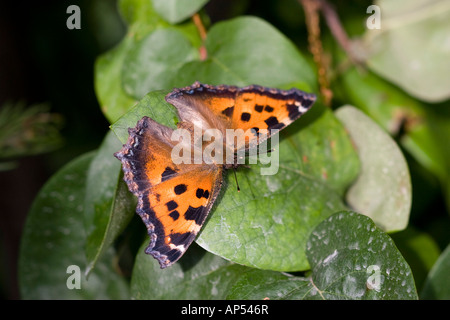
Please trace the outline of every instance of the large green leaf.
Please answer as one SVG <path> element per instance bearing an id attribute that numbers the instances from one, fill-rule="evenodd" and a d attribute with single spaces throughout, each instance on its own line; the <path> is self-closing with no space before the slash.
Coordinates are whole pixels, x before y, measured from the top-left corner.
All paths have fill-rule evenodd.
<path id="1" fill-rule="evenodd" d="M 450 97 L 450 81 L 447 73 L 450 68 L 450 59 L 448 59 L 448 35 L 450 31 L 450 21 L 448 17 L 450 10 L 450 2 L 446 0 L 415 0 L 400 4 L 397 0 L 380 0 L 375 3 L 380 7 L 381 15 L 381 30 L 367 30 L 364 40 L 371 54 L 367 64 L 372 70 L 406 90 L 410 95 L 429 102 L 436 102 L 445 100 Z"/>
<path id="2" fill-rule="evenodd" d="M 272 26 L 263 20 L 255 17 L 240 17 L 227 21 L 217 23 L 209 30 L 205 45 L 207 53 L 207 59 L 203 61 L 195 61 L 185 64 L 179 71 L 173 83 L 174 86 L 182 86 L 189 85 L 197 80 L 201 82 L 213 84 L 231 84 L 241 86 L 251 84 L 258 84 L 271 87 L 281 87 L 295 82 L 303 84 L 301 89 L 309 91 L 316 87 L 314 74 L 307 62 L 293 44 L 281 33 Z"/>
<path id="3" fill-rule="evenodd" d="M 148 246 L 147 240 L 141 247 L 137 256 L 132 276 L 131 285 L 131 296 L 135 299 L 187 299 L 191 300 L 200 299 L 223 299 L 225 298 L 230 286 L 246 267 L 235 265 L 215 255 L 206 252 L 193 243 L 188 252 L 181 260 L 167 269 L 160 269 L 159 263 L 150 256 L 144 253 L 145 247 Z"/>
<path id="4" fill-rule="evenodd" d="M 117 47 L 97 58 L 95 65 L 95 89 L 97 97 L 99 101 L 102 112 L 110 122 L 114 122 L 116 120 L 136 103 L 136 101 L 133 97 L 126 93 L 122 87 L 120 74 L 126 53 L 133 43 L 133 39 L 127 38 L 117 46 Z"/>
<path id="5" fill-rule="evenodd" d="M 391 235 L 397 247 L 411 267 L 414 277 L 416 286 L 418 289 L 422 288 L 424 282 L 428 274 L 438 258 L 441 252 L 437 244 L 429 234 L 422 232 L 410 226 L 403 231 L 395 233 Z"/>
<path id="6" fill-rule="evenodd" d="M 147 116 L 160 123 L 173 129 L 176 129 L 176 124 L 178 120 L 177 114 L 174 107 L 165 101 L 164 97 L 168 93 L 165 91 L 155 91 L 148 94 L 133 108 L 127 113 L 118 119 L 111 127 L 111 128 L 115 134 L 124 145 L 127 141 L 128 137 L 128 128 L 132 128 L 136 126 L 137 122 L 144 116 Z"/>
<path id="7" fill-rule="evenodd" d="M 130 95 L 138 99 L 142 97 L 150 91 L 161 89 L 171 88 L 172 75 L 176 75 L 180 67 L 186 63 L 198 57 L 198 51 L 193 47 L 188 38 L 179 31 L 175 29 L 164 28 L 153 32 L 134 45 L 133 50 L 130 50 L 126 56 L 122 68 L 122 81 L 124 90 Z"/>
<path id="8" fill-rule="evenodd" d="M 157 261 L 144 254 L 145 242 L 138 254 L 132 276 L 131 295 L 137 299 L 242 299 L 257 300 L 268 299 L 273 300 L 284 299 L 418 299 L 411 271 L 389 236 L 380 230 L 368 217 L 352 212 L 338 212 L 321 223 L 312 231 L 307 244 L 307 255 L 312 267 L 311 275 L 303 277 L 273 271 L 256 269 L 234 264 L 202 250 L 194 245 L 179 262 L 167 269 L 161 270 Z"/>
<path id="9" fill-rule="evenodd" d="M 120 162 L 113 157 L 113 153 L 120 149 L 122 145 L 114 134 L 111 131 L 105 138 L 95 157 L 90 165 L 86 185 L 84 219 L 85 229 L 87 234 L 86 247 L 86 254 L 88 265 L 86 272 L 88 274 L 94 267 L 104 253 L 123 230 L 131 219 L 135 213 L 135 202 L 123 180 L 123 176 Z"/>
<path id="10" fill-rule="evenodd" d="M 19 282 L 22 298 L 27 299 L 123 299 L 129 297 L 128 285 L 123 278 L 115 272 L 112 263 L 114 254 L 111 250 L 105 253 L 102 259 L 98 261 L 96 270 L 92 272 L 88 281 L 82 271 L 86 265 L 86 259 L 83 246 L 86 240 L 83 219 L 85 188 L 86 178 L 89 166 L 95 154 L 91 153 L 79 158 L 68 164 L 51 178 L 42 189 L 33 203 L 24 229 L 19 260 Z M 80 282 L 80 289 L 70 289 L 70 284 L 76 284 L 78 275 Z"/>
<path id="11" fill-rule="evenodd" d="M 158 29 L 139 40 L 131 42 L 122 61 L 110 61 L 122 66 L 121 79 L 122 88 L 128 95 L 139 99 L 149 91 L 189 85 L 198 80 L 205 83 L 218 84 L 248 85 L 252 83 L 274 87 L 283 87 L 295 83 L 304 89 L 309 90 L 315 86 L 314 75 L 306 61 L 291 42 L 265 21 L 252 17 L 243 17 L 214 25 L 209 32 L 205 45 L 208 57 L 205 61 L 200 61 L 196 48 L 195 40 L 189 38 L 189 32 L 181 32 L 173 28 Z M 123 45 L 131 40 L 125 39 Z"/>
<path id="12" fill-rule="evenodd" d="M 402 148 L 406 151 L 421 165 L 437 177 L 440 181 L 445 193 L 450 194 L 448 184 L 450 173 L 450 163 L 448 159 L 450 155 L 450 145 L 446 140 L 450 133 L 450 118 L 448 109 L 444 104 L 436 108 L 418 101 L 412 98 L 399 88 L 393 86 L 385 80 L 372 72 L 351 67 L 343 72 L 333 85 L 333 90 L 341 103 L 350 104 L 362 110 L 392 136 L 397 139 Z M 338 50 L 335 54 L 343 61 L 343 54 Z M 447 203 L 450 209 L 450 197 L 446 195 Z M 419 190 L 420 186 L 416 186 L 415 191 Z M 421 194 L 420 200 L 426 198 Z M 426 192 L 434 192 L 427 188 Z"/>
<path id="13" fill-rule="evenodd" d="M 432 109 L 428 105 L 422 126 L 424 128 L 420 131 L 411 132 L 408 136 L 403 137 L 402 143 L 412 154 L 424 156 L 420 158 L 416 156 L 423 163 L 427 164 L 429 163 L 434 165 L 425 167 L 439 178 L 447 206 L 450 210 L 450 144 L 447 142 L 450 135 L 450 108 L 448 104 L 440 108 Z M 431 150 L 434 152 L 419 153 L 423 150 Z M 424 135 L 422 133 L 423 131 L 430 134 Z M 425 149 L 424 146 L 430 146 Z"/>
<path id="14" fill-rule="evenodd" d="M 231 288 L 227 296 L 227 299 L 234 300 L 260 300 L 264 299 L 269 300 L 298 300 L 307 299 L 309 294 L 313 289 L 310 279 L 303 277 L 292 276 L 288 274 L 272 271 L 247 268 L 244 271 Z"/>
<path id="15" fill-rule="evenodd" d="M 246 274 L 235 283 L 228 298 L 237 299 L 260 299 L 264 297 L 271 299 L 369 299 L 418 299 L 411 270 L 388 235 L 378 229 L 370 218 L 353 212 L 341 212 L 333 215 L 318 225 L 313 231 L 308 241 L 307 248 L 307 255 L 312 268 L 312 273 L 308 278 L 294 277 L 283 274 L 269 274 L 258 271 L 253 271 Z"/>
<path id="16" fill-rule="evenodd" d="M 450 266 L 450 246 L 449 244 L 436 262 L 429 274 L 427 278 L 423 289 L 421 293 L 421 299 L 431 299 L 450 300 L 450 278 L 449 274 Z"/>
<path id="17" fill-rule="evenodd" d="M 384 231 L 395 231 L 404 229 L 408 223 L 411 204 L 411 182 L 407 164 L 401 151 L 394 140 L 372 120 L 361 111 L 351 106 L 343 106 L 336 111 L 336 116 L 343 122 L 351 137 L 358 151 L 362 166 L 360 175 L 357 180 L 348 191 L 346 198 L 352 208 L 371 217 Z"/>
<path id="18" fill-rule="evenodd" d="M 153 5 L 156 12 L 162 17 L 169 22 L 173 24 L 178 23 L 190 17 L 208 2 L 208 0 L 188 0 L 190 1 L 182 0 L 153 0 Z"/>
<path id="19" fill-rule="evenodd" d="M 412 273 L 409 266 L 397 249 L 392 239 L 377 227 L 372 220 L 363 215 L 352 212 L 337 213 L 320 224 L 313 232 L 307 244 L 307 253 L 313 272 L 311 279 L 316 289 L 317 298 L 334 299 L 417 299 L 417 294 Z"/>
<path id="20" fill-rule="evenodd" d="M 359 108 L 363 111 L 394 137 L 401 134 L 400 143 L 419 163 L 439 177 L 446 177 L 446 170 L 447 162 L 442 153 L 442 143 L 440 139 L 441 134 L 436 134 L 436 123 L 448 121 L 446 117 L 435 118 L 429 107 L 422 104 L 405 93 L 400 89 L 392 85 L 372 72 L 358 70 L 354 66 L 342 73 L 334 85 L 334 90 L 342 95 L 341 101 Z"/>
<path id="21" fill-rule="evenodd" d="M 148 242 L 145 242 L 137 256 L 135 267 L 132 274 L 131 289 L 131 294 L 134 299 L 187 299 L 192 300 L 203 299 L 262 299 L 270 296 L 271 298 L 292 299 L 298 298 L 296 295 L 299 284 L 308 286 L 309 280 L 304 278 L 288 276 L 279 272 L 255 269 L 235 264 L 203 250 L 194 244 L 180 261 L 169 268 L 162 270 L 154 259 L 143 253 Z"/>
<path id="22" fill-rule="evenodd" d="M 155 67 L 159 69 L 164 81 L 172 73 L 177 73 L 172 64 L 177 61 L 173 59 L 166 59 L 166 56 L 173 57 L 186 56 L 182 48 L 192 49 L 186 41 L 198 46 L 200 41 L 193 22 L 172 26 L 158 15 L 154 9 L 151 0 L 121 0 L 119 5 L 122 16 L 128 24 L 128 30 L 127 34 L 118 46 L 98 57 L 95 64 L 95 91 L 102 110 L 108 120 L 112 123 L 127 111 L 131 109 L 142 96 L 155 88 L 151 86 L 146 90 L 147 83 L 155 80 L 156 74 L 142 72 Z M 155 45 L 155 52 L 147 47 L 149 40 L 155 39 L 159 41 L 161 35 L 165 35 L 165 28 L 181 32 L 184 36 L 175 33 L 183 44 L 175 44 L 175 48 L 169 47 L 176 40 L 173 36 L 163 40 L 162 46 L 152 41 L 151 45 Z M 135 71 L 149 80 L 145 81 L 141 79 L 135 80 Z M 144 61 L 147 54 L 156 59 Z M 152 38 L 149 34 L 159 30 Z M 157 59 L 161 59 L 168 63 L 162 63 Z M 141 85 L 137 87 L 138 81 L 142 81 Z M 130 72 L 126 69 L 131 66 Z M 163 70 L 167 70 L 166 75 Z"/>
<path id="23" fill-rule="evenodd" d="M 243 167 L 236 172 L 241 191 L 237 192 L 234 181 L 225 176 L 225 184 L 212 212 L 197 241 L 205 249 L 232 261 L 249 266 L 265 269 L 280 270 L 306 270 L 308 266 L 304 250 L 308 235 L 317 224 L 332 213 L 346 208 L 343 202 L 344 192 L 358 173 L 358 159 L 344 128 L 328 109 L 317 103 L 310 112 L 282 133 L 280 144 L 274 148 L 279 152 L 272 152 L 269 156 L 279 155 L 279 159 L 272 158 L 273 164 L 279 161 L 279 171 L 273 175 L 261 175 L 262 165 L 251 165 L 249 169 Z M 133 109 L 111 127 L 124 143 L 128 136 L 126 127 L 133 126 L 145 114 L 164 124 L 173 127 L 176 120 L 175 109 L 164 101 L 164 92 L 157 91 L 149 94 Z"/>

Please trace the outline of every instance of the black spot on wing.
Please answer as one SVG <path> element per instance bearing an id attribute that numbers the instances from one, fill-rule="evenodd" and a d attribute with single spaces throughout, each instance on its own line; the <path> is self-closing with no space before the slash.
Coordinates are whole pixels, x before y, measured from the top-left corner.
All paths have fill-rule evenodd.
<path id="1" fill-rule="evenodd" d="M 171 242 L 172 243 L 177 246 L 180 245 L 186 245 L 190 243 L 196 235 L 195 234 L 190 232 L 185 232 L 187 233 L 178 233 L 170 234 Z"/>
<path id="2" fill-rule="evenodd" d="M 279 123 L 274 126 L 269 128 L 269 129 L 273 130 L 271 129 L 275 130 L 275 129 L 279 130 L 283 129 L 286 125 L 283 123 Z"/>
<path id="3" fill-rule="evenodd" d="M 281 122 L 281 124 L 276 117 L 272 116 L 265 120 L 266 125 L 267 123 L 268 129 L 281 129 L 285 127 L 285 124 Z"/>
<path id="4" fill-rule="evenodd" d="M 168 202 L 167 201 L 166 205 L 169 211 L 171 211 L 177 208 L 178 206 L 177 202 L 176 202 L 173 200 L 172 200 Z"/>
<path id="5" fill-rule="evenodd" d="M 259 105 L 256 104 L 254 108 L 255 110 L 256 111 L 260 113 L 263 111 L 264 107 L 265 106 Z"/>
<path id="6" fill-rule="evenodd" d="M 310 99 L 303 99 L 302 103 L 303 107 L 308 108 L 314 103 L 314 100 Z"/>
<path id="7" fill-rule="evenodd" d="M 234 106 L 230 107 L 229 107 L 223 110 L 222 113 L 223 114 L 228 117 L 232 117 L 234 110 Z"/>
<path id="8" fill-rule="evenodd" d="M 264 109 L 265 111 L 269 112 L 273 112 L 274 110 L 274 108 L 268 105 L 266 105 Z"/>
<path id="9" fill-rule="evenodd" d="M 301 114 L 299 111 L 299 108 L 294 104 L 287 104 L 286 107 L 288 111 L 289 119 L 293 121 L 297 119 Z"/>
<path id="10" fill-rule="evenodd" d="M 273 116 L 269 117 L 269 118 L 265 120 L 265 122 L 269 128 L 274 126 L 278 124 L 279 123 L 277 118 Z"/>
<path id="11" fill-rule="evenodd" d="M 196 224 L 201 225 L 203 222 L 205 217 L 203 213 L 205 207 L 201 206 L 196 208 L 189 206 L 189 207 L 184 216 L 185 219 L 188 220 L 194 220 Z"/>
<path id="12" fill-rule="evenodd" d="M 251 127 L 251 132 L 252 130 L 255 135 L 259 135 L 259 130 L 261 130 L 257 127 L 253 127 L 252 129 Z"/>
<path id="13" fill-rule="evenodd" d="M 172 249 L 166 253 L 167 259 L 171 262 L 177 261 L 181 256 L 184 253 L 177 249 Z"/>
<path id="14" fill-rule="evenodd" d="M 200 199 L 203 197 L 207 199 L 209 198 L 209 192 L 208 190 L 204 190 L 200 188 L 199 187 L 196 191 L 196 197 Z"/>
<path id="15" fill-rule="evenodd" d="M 169 179 L 175 174 L 176 174 L 176 171 L 169 167 L 166 167 L 164 172 L 162 173 L 161 178 L 161 182 L 163 182 Z"/>
<path id="16" fill-rule="evenodd" d="M 245 122 L 248 122 L 250 120 L 251 116 L 251 114 L 246 112 L 243 112 L 241 115 L 241 120 Z"/>
<path id="17" fill-rule="evenodd" d="M 179 195 L 184 193 L 185 191 L 186 193 L 187 187 L 185 184 L 180 184 L 176 186 L 175 186 L 174 190 L 175 194 Z"/>
<path id="18" fill-rule="evenodd" d="M 175 210 L 171 212 L 170 211 L 169 215 L 174 221 L 178 219 L 180 215 L 178 211 L 176 210 Z"/>

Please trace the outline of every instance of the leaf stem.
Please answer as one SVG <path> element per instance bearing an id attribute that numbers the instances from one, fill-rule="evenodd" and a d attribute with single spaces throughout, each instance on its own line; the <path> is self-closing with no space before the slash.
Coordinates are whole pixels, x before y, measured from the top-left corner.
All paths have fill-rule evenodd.
<path id="1" fill-rule="evenodd" d="M 318 79 L 321 93 L 324 100 L 324 104 L 330 107 L 333 94 L 329 87 L 329 83 L 327 77 L 325 62 L 322 45 L 320 37 L 320 24 L 318 11 L 321 7 L 321 1 L 317 0 L 299 0 L 299 3 L 304 7 L 306 21 L 308 32 L 308 39 L 310 52 L 312 53 L 314 61 L 318 69 Z"/>
<path id="2" fill-rule="evenodd" d="M 200 37 L 202 41 L 202 45 L 199 49 L 200 56 L 200 60 L 204 61 L 207 57 L 207 51 L 204 44 L 205 41 L 207 36 L 207 32 L 199 14 L 195 13 L 192 17 L 193 22 L 195 25 L 198 31 Z"/>

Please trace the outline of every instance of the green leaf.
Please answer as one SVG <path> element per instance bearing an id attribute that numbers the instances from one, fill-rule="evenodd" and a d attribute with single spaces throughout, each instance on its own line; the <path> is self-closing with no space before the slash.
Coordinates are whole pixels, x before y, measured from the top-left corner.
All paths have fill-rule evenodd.
<path id="1" fill-rule="evenodd" d="M 178 23 L 190 17 L 204 6 L 209 0 L 192 0 L 188 1 L 184 0 L 153 0 L 153 5 L 156 12 L 167 21 L 173 24 Z"/>
<path id="2" fill-rule="evenodd" d="M 133 50 L 137 41 L 164 24 L 164 22 L 154 11 L 150 0 L 123 0 L 118 3 L 122 17 L 129 23 L 127 34 L 119 45 L 98 57 L 95 63 L 95 80 L 94 84 L 97 97 L 99 101 L 102 111 L 110 123 L 114 122 L 137 102 L 134 97 L 126 92 L 123 88 L 121 76 L 123 63 L 124 63 L 128 52 Z"/>
<path id="3" fill-rule="evenodd" d="M 438 102 L 450 98 L 450 81 L 448 75 L 450 64 L 448 57 L 447 37 L 450 32 L 450 22 L 448 18 L 450 11 L 450 3 L 444 0 L 436 1 L 418 0 L 400 4 L 394 0 L 379 0 L 376 4 L 380 7 L 382 18 L 380 30 L 367 30 L 364 40 L 371 54 L 368 63 L 370 69 L 401 87 L 411 95 L 425 101 L 432 102 Z"/>
<path id="4" fill-rule="evenodd" d="M 312 274 L 306 278 L 273 271 L 255 269 L 231 263 L 219 257 L 204 251 L 195 245 L 190 248 L 183 258 L 168 269 L 160 270 L 158 262 L 144 253 L 147 242 L 143 244 L 138 254 L 132 276 L 131 295 L 137 299 L 248 299 L 252 300 L 305 299 L 418 299 L 411 271 L 389 236 L 376 227 L 369 217 L 352 212 L 339 212 L 326 219 L 315 228 L 309 238 L 307 255 L 312 267 Z"/>
<path id="5" fill-rule="evenodd" d="M 416 156 L 415 157 L 422 165 L 433 173 L 439 179 L 446 203 L 449 210 L 450 208 L 450 160 L 450 144 L 447 142 L 450 135 L 450 109 L 448 104 L 438 108 L 430 108 L 430 106 L 425 106 L 426 112 L 424 119 L 422 119 L 421 130 L 416 130 L 401 139 L 403 147 Z"/>
<path id="6" fill-rule="evenodd" d="M 160 123 L 174 129 L 176 128 L 176 124 L 178 120 L 177 114 L 174 107 L 165 101 L 165 95 L 169 92 L 165 91 L 154 91 L 144 96 L 140 102 L 132 109 L 115 122 L 111 127 L 113 131 L 122 143 L 125 144 L 128 138 L 128 128 L 134 128 L 139 120 L 144 116 L 147 116 Z"/>
<path id="7" fill-rule="evenodd" d="M 228 295 L 227 294 L 227 299 L 232 300 L 260 300 L 264 299 L 275 300 L 301 300 L 307 298 L 308 292 L 312 291 L 311 282 L 308 278 L 292 276 L 288 274 L 278 272 L 254 269 L 247 268 L 232 286 Z"/>
<path id="8" fill-rule="evenodd" d="M 169 268 L 165 269 L 160 269 L 159 263 L 150 256 L 143 252 L 148 245 L 148 241 L 145 241 L 139 250 L 136 260 L 132 275 L 131 286 L 131 294 L 133 299 L 187 299 L 191 300 L 202 299 L 224 299 L 229 289 L 229 287 L 246 267 L 235 265 L 217 256 L 206 252 L 193 243 L 183 258 Z"/>
<path id="9" fill-rule="evenodd" d="M 232 285 L 226 299 L 246 299 L 255 300 L 268 299 L 272 300 L 285 299 L 368 299 L 418 299 L 412 275 L 408 265 L 396 248 L 390 237 L 376 227 L 371 218 L 352 212 L 340 212 L 331 216 L 316 227 L 310 235 L 307 246 L 307 255 L 312 267 L 311 274 L 307 277 L 299 277 L 277 272 L 247 268 L 241 270 L 242 274 Z"/>
<path id="10" fill-rule="evenodd" d="M 154 30 L 154 28 L 162 24 L 166 24 L 156 12 L 153 7 L 152 0 L 120 0 L 118 3 L 119 10 L 123 18 L 129 26 L 129 28 L 134 28 L 134 32 L 141 32 L 140 35 L 144 35 Z"/>
<path id="11" fill-rule="evenodd" d="M 301 84 L 299 88 L 309 91 L 316 86 L 315 76 L 308 63 L 289 40 L 282 34 L 265 21 L 252 17 L 243 17 L 215 24 L 209 32 L 205 45 L 208 55 L 205 61 L 198 61 L 198 54 L 194 48 L 200 46 L 199 38 L 192 23 L 171 27 L 148 7 L 150 2 L 144 2 L 137 0 L 126 0 L 121 5 L 122 13 L 130 24 L 128 33 L 119 46 L 98 58 L 95 69 L 95 82 L 96 92 L 104 113 L 110 122 L 114 122 L 135 104 L 135 98 L 139 98 L 149 91 L 156 89 L 168 89 L 190 85 L 196 80 L 212 84 L 226 83 L 237 85 L 257 84 L 282 88 L 292 83 Z"/>
<path id="12" fill-rule="evenodd" d="M 143 252 L 149 242 L 145 241 L 140 249 L 136 258 L 136 263 L 132 273 L 131 292 L 132 298 L 141 300 L 148 299 L 156 300 L 161 299 L 187 299 L 191 300 L 220 299 L 262 299 L 269 296 L 272 298 L 277 297 L 287 299 L 299 298 L 295 295 L 298 286 L 310 284 L 309 280 L 304 278 L 288 276 L 279 272 L 254 269 L 232 263 L 208 252 L 193 244 L 183 258 L 169 268 L 165 269 L 160 269 L 158 262 Z"/>
<path id="13" fill-rule="evenodd" d="M 171 82 L 172 76 L 177 74 L 178 69 L 187 62 L 191 61 L 198 57 L 198 52 L 189 41 L 187 37 L 177 30 L 165 28 L 154 31 L 134 45 L 133 50 L 129 50 L 122 65 L 122 81 L 124 90 L 131 96 L 139 99 L 150 91 L 162 89 L 171 88 Z"/>
<path id="14" fill-rule="evenodd" d="M 448 245 L 435 264 L 429 274 L 427 278 L 423 289 L 421 293 L 421 299 L 431 299 L 450 300 L 450 279 L 449 275 L 450 265 L 450 245 Z"/>
<path id="15" fill-rule="evenodd" d="M 316 292 L 311 292 L 310 295 L 320 299 L 418 299 L 411 270 L 396 247 L 392 239 L 378 228 L 370 218 L 353 212 L 341 212 L 335 214 L 324 221 L 313 231 L 307 245 L 307 255 L 312 267 L 311 281 Z"/>
<path id="16" fill-rule="evenodd" d="M 123 90 L 120 75 L 122 67 L 128 48 L 132 47 L 133 40 L 131 38 L 127 38 L 114 49 L 98 57 L 95 63 L 95 89 L 97 97 L 99 101 L 102 112 L 110 122 L 114 122 L 116 120 L 136 103 L 135 99 Z"/>
<path id="17" fill-rule="evenodd" d="M 411 118 L 411 120 L 422 117 L 423 113 L 421 104 L 401 90 L 369 70 L 362 70 L 353 66 L 346 69 L 342 72 L 333 84 L 333 91 L 341 95 L 340 100 L 356 106 L 367 114 L 388 132 L 392 135 L 397 135 L 401 127 L 404 118 Z M 346 57 L 342 51 L 336 50 L 335 54 L 338 58 L 339 63 L 344 63 Z"/>
<path id="18" fill-rule="evenodd" d="M 350 206 L 354 209 L 369 216 L 385 231 L 395 231 L 404 229 L 408 223 L 411 204 L 411 182 L 407 164 L 401 151 L 393 140 L 372 120 L 359 110 L 351 106 L 345 106 L 340 108 L 335 112 L 337 117 L 343 122 L 351 137 L 357 149 L 362 166 L 360 175 L 357 180 L 348 191 L 346 198 Z"/>
<path id="19" fill-rule="evenodd" d="M 316 87 L 315 75 L 307 62 L 290 40 L 272 26 L 263 20 L 255 17 L 240 17 L 214 24 L 208 32 L 208 36 L 205 42 L 205 46 L 208 56 L 206 60 L 189 62 L 180 69 L 173 84 L 174 87 L 189 85 L 197 80 L 204 83 L 215 84 L 230 84 L 240 86 L 255 84 L 271 87 L 281 87 L 294 82 L 303 83 L 302 89 L 309 91 Z"/>
<path id="20" fill-rule="evenodd" d="M 82 273 L 80 275 L 80 289 L 69 289 L 67 285 L 68 280 L 73 283 L 69 277 L 78 275 L 68 268 L 72 266 L 79 267 L 78 271 L 86 266 L 86 260 L 83 248 L 86 238 L 83 221 L 85 186 L 89 166 L 96 153 L 91 153 L 80 157 L 68 164 L 53 176 L 43 187 L 34 201 L 27 219 L 22 240 L 19 259 L 19 284 L 22 298 L 27 299 L 123 299 L 129 297 L 128 286 L 122 277 L 115 273 L 112 264 L 113 254 L 111 250 L 105 254 L 87 280 Z"/>
<path id="21" fill-rule="evenodd" d="M 140 87 L 133 88 L 140 81 L 134 82 L 133 73 L 124 70 L 124 64 L 132 65 L 134 69 L 140 71 L 139 66 L 144 70 L 148 70 L 148 64 L 141 60 L 137 61 L 144 64 L 138 66 L 135 60 L 128 62 L 129 57 L 135 59 L 144 56 L 145 52 L 138 50 L 146 43 L 145 39 L 154 31 L 168 28 L 181 32 L 184 36 L 182 41 L 186 45 L 185 37 L 194 45 L 198 46 L 200 41 L 193 22 L 172 26 L 161 18 L 153 8 L 152 1 L 148 0 L 122 0 L 119 4 L 121 14 L 128 23 L 128 30 L 127 34 L 119 45 L 113 49 L 99 56 L 95 63 L 95 91 L 103 112 L 110 123 L 114 122 L 127 111 L 131 109 L 142 96 L 153 88 L 149 88 L 145 91 L 145 83 Z M 172 53 L 179 58 L 179 50 L 182 46 L 177 44 L 176 49 L 164 47 L 161 49 L 167 49 L 164 54 Z M 160 50 L 156 50 L 156 57 L 165 59 Z M 175 72 L 170 65 L 165 64 L 168 76 L 170 71 Z M 144 74 L 148 79 L 155 79 L 155 74 Z M 173 37 L 169 37 L 163 44 L 173 43 Z M 152 66 L 155 67 L 157 61 L 153 60 Z M 152 43 L 159 49 L 158 43 Z M 127 84 L 128 80 L 132 80 L 132 84 Z M 173 58 L 168 60 L 173 63 Z M 139 52 L 134 53 L 137 49 Z M 166 75 L 162 79 L 166 79 Z"/>
<path id="22" fill-rule="evenodd" d="M 342 73 L 334 85 L 334 91 L 342 94 L 341 101 L 355 106 L 363 111 L 394 137 L 400 134 L 399 143 L 423 166 L 441 178 L 446 177 L 446 167 L 448 162 L 442 153 L 442 142 L 439 141 L 441 136 L 445 136 L 442 132 L 436 133 L 437 123 L 442 123 L 443 128 L 449 126 L 444 124 L 448 117 L 435 117 L 428 106 L 423 105 L 386 81 L 369 71 L 363 72 L 353 67 Z"/>
<path id="23" fill-rule="evenodd" d="M 120 149 L 122 145 L 111 131 L 105 138 L 98 152 L 90 165 L 87 179 L 86 188 L 84 218 L 85 229 L 87 234 L 86 248 L 87 266 L 86 274 L 89 274 L 104 253 L 123 230 L 134 215 L 136 203 L 123 180 L 120 161 L 113 157 L 113 153 Z"/>
<path id="24" fill-rule="evenodd" d="M 426 233 L 418 231 L 414 228 L 409 226 L 408 228 L 401 232 L 392 234 L 392 238 L 396 244 L 397 247 L 411 267 L 414 277 L 416 286 L 418 289 L 422 287 L 426 277 L 440 255 L 440 250 L 438 246 L 431 236 Z"/>
<path id="25" fill-rule="evenodd" d="M 372 72 L 368 71 L 363 72 L 354 67 L 344 71 L 333 85 L 333 90 L 343 103 L 352 104 L 363 111 L 394 137 L 402 147 L 408 153 L 422 166 L 433 174 L 439 179 L 446 198 L 448 208 L 450 208 L 450 183 L 450 167 L 448 159 L 450 155 L 450 148 L 446 140 L 450 133 L 450 119 L 448 109 L 445 104 L 436 108 L 419 102 L 412 98 L 399 88 L 393 86 L 383 79 Z M 336 55 L 343 62 L 343 53 L 337 50 Z M 418 189 L 416 185 L 414 193 Z M 420 200 L 425 199 L 421 196 Z"/>

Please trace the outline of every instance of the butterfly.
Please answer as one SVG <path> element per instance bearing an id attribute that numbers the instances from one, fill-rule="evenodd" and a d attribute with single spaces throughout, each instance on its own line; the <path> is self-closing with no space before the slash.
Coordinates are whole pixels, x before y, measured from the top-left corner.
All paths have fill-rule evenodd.
<path id="1" fill-rule="evenodd" d="M 197 236 L 221 190 L 224 170 L 239 167 L 235 155 L 232 162 L 217 161 L 217 156 L 225 161 L 225 152 L 213 154 L 212 158 L 199 161 L 174 161 L 173 150 L 182 143 L 180 139 L 173 139 L 175 130 L 160 124 L 145 115 L 137 124 L 135 128 L 128 128 L 129 137 L 122 149 L 114 154 L 122 163 L 125 181 L 129 189 L 138 199 L 136 211 L 146 226 L 151 241 L 145 251 L 158 260 L 161 268 L 166 268 L 179 260 Z M 227 152 L 231 150 L 234 155 L 258 146 L 262 140 L 268 138 L 274 130 L 278 131 L 286 127 L 310 109 L 316 98 L 314 94 L 306 93 L 295 88 L 288 90 L 281 90 L 254 85 L 242 87 L 224 85 L 214 86 L 196 82 L 192 85 L 182 88 L 177 88 L 165 96 L 166 101 L 176 107 L 180 120 L 176 127 L 186 133 L 194 133 L 187 141 L 183 141 L 184 145 L 191 143 L 197 146 L 195 150 L 205 151 L 212 142 L 202 136 L 210 129 L 222 134 L 223 139 L 218 142 Z M 226 132 L 231 129 L 249 132 L 244 140 L 234 139 L 230 142 L 225 139 Z M 201 127 L 200 139 L 195 139 L 195 130 Z M 193 159 L 193 155 L 187 152 L 187 159 Z M 269 134 L 262 136 L 263 130 Z"/>

